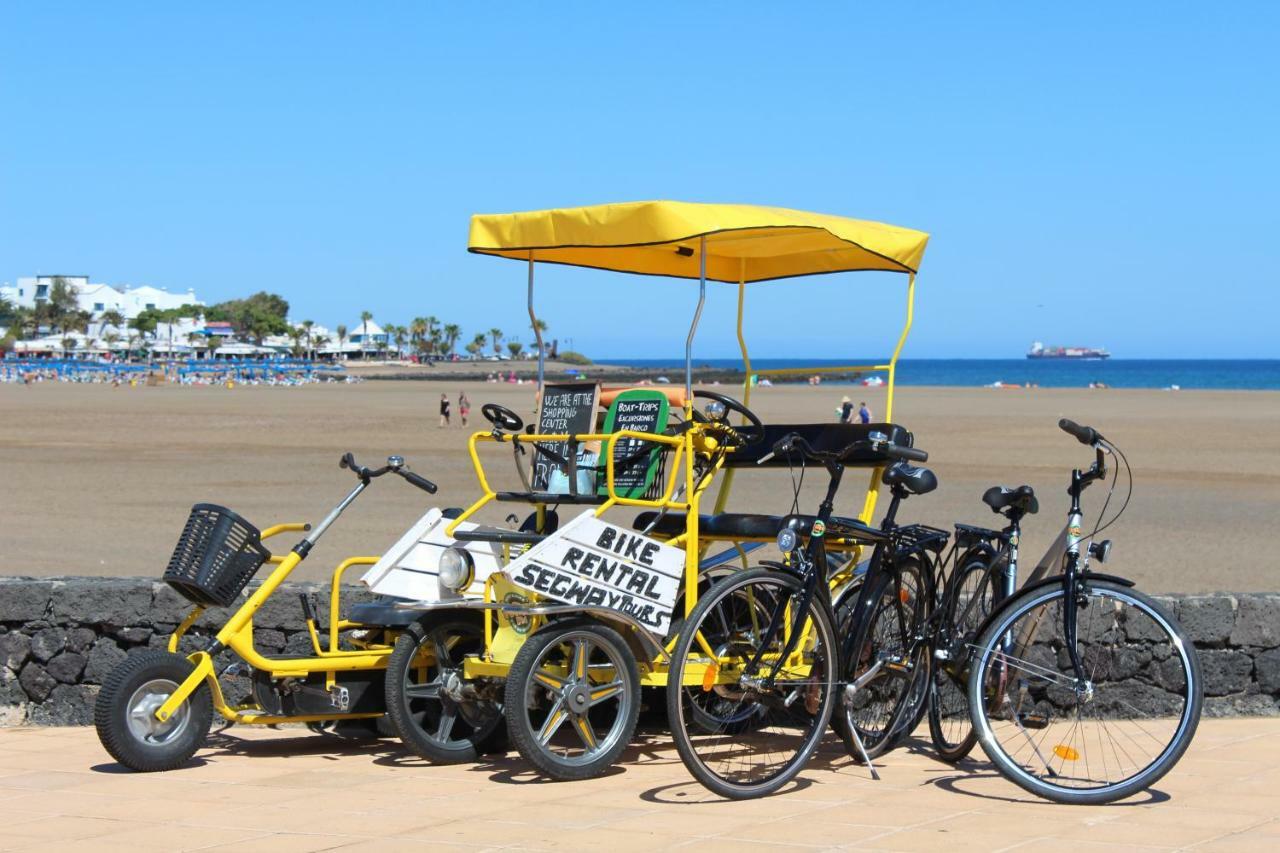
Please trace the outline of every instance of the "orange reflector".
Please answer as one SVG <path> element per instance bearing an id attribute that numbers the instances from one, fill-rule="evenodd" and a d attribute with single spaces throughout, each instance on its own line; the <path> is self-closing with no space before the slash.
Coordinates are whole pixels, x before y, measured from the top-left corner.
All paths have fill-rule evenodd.
<path id="1" fill-rule="evenodd" d="M 1080 757 L 1079 752 L 1070 746 L 1062 745 L 1056 745 L 1053 749 L 1054 754 L 1067 761 L 1077 761 Z"/>
<path id="2" fill-rule="evenodd" d="M 711 664 L 705 669 L 702 684 L 702 688 L 705 693 L 711 691 L 717 680 L 719 667 L 718 664 Z"/>
<path id="3" fill-rule="evenodd" d="M 901 602 L 905 604 L 910 602 L 910 592 L 904 588 L 899 590 L 899 597 Z"/>

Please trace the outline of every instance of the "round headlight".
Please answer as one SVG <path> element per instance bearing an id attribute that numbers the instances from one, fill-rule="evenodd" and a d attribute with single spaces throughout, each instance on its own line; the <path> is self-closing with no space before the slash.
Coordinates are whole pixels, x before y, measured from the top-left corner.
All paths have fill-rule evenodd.
<path id="1" fill-rule="evenodd" d="M 707 418 L 713 421 L 724 421 L 727 411 L 725 404 L 719 401 L 711 400 L 706 403 L 705 407 L 705 414 Z"/>
<path id="2" fill-rule="evenodd" d="M 784 554 L 792 551 L 798 546 L 798 537 L 795 531 L 790 528 L 784 528 L 777 534 L 777 544 L 779 548 Z"/>
<path id="3" fill-rule="evenodd" d="M 474 577 L 474 565 L 472 557 L 469 552 L 460 548 L 452 547 L 446 549 L 441 556 L 438 569 L 438 578 L 442 587 L 455 591 L 461 591 L 469 587 Z"/>

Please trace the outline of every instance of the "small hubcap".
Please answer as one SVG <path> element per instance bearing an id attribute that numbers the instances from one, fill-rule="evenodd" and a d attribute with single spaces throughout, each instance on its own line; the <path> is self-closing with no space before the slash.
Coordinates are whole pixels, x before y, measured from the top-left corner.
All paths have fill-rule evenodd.
<path id="1" fill-rule="evenodd" d="M 167 744 L 179 736 L 186 728 L 190 714 L 190 704 L 183 702 L 168 721 L 162 722 L 156 718 L 155 713 L 178 687 L 177 683 L 168 679 L 153 679 L 140 686 L 132 695 L 128 703 L 128 724 L 131 734 L 140 741 L 156 745 Z"/>

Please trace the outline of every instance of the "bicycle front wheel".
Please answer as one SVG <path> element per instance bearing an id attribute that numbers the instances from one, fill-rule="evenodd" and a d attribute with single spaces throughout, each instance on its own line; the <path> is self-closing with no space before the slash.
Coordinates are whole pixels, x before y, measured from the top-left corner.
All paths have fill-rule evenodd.
<path id="1" fill-rule="evenodd" d="M 1123 799 L 1152 785 L 1178 761 L 1192 740 L 1202 708 L 1202 681 L 1194 648 L 1171 617 L 1147 596 L 1123 585 L 1098 579 L 1082 584 L 1076 601 L 1066 603 L 1063 585 L 1035 587 L 1020 593 L 978 638 L 968 689 L 972 722 L 984 751 L 1006 777 L 1033 794 L 1067 804 L 1097 804 Z M 1064 629 L 1064 605 L 1075 608 L 1077 619 L 1075 650 L 1085 678 L 1078 680 Z"/>
<path id="2" fill-rule="evenodd" d="M 970 721 L 967 687 L 969 651 L 983 622 L 994 608 L 1002 578 L 990 558 L 963 561 L 953 583 L 948 585 L 947 598 L 943 603 L 946 622 L 936 650 L 944 653 L 935 660 L 929 687 L 928 706 L 929 731 L 935 748 L 942 759 L 954 763 L 966 757 L 976 743 L 977 738 Z"/>
<path id="3" fill-rule="evenodd" d="M 800 619 L 801 582 L 792 575 L 758 567 L 717 583 L 699 602 L 681 630 L 668 675 L 667 700 L 670 725 L 679 754 L 690 772 L 708 789 L 732 800 L 759 797 L 776 791 L 793 778 L 815 750 L 831 718 L 834 695 L 833 678 L 839 651 L 829 607 L 816 595 L 806 616 Z M 767 635 L 776 618 L 778 628 L 770 640 Z"/>

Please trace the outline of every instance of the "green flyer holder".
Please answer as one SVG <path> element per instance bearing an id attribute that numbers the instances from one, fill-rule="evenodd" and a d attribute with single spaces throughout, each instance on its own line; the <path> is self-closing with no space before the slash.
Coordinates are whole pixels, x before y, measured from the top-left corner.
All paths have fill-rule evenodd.
<path id="1" fill-rule="evenodd" d="M 666 428 L 669 412 L 669 402 L 665 393 L 656 390 L 635 389 L 620 392 L 607 411 L 603 429 L 606 434 L 625 430 L 650 433 L 661 433 Z M 659 468 L 663 447 L 655 443 L 633 438 L 620 438 L 613 443 L 614 476 L 615 492 L 620 497 L 637 499 L 642 497 L 653 482 Z M 603 461 L 598 481 L 598 494 L 608 495 L 608 483 Z"/>

